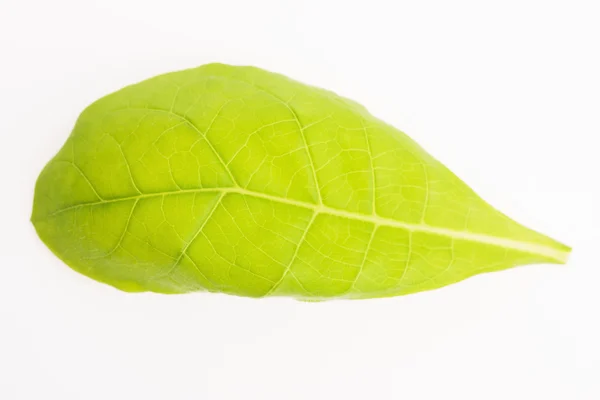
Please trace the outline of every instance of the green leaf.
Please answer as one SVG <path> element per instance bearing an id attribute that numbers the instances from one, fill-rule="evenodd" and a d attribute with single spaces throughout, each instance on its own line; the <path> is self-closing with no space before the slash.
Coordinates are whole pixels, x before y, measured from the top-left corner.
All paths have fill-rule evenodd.
<path id="1" fill-rule="evenodd" d="M 125 88 L 95 102 L 82 113 L 65 145 L 43 170 L 37 182 L 32 220 L 40 237 L 53 252 L 76 271 L 126 291 L 151 291 L 165 293 L 208 291 L 255 297 L 282 295 L 306 299 L 387 297 L 437 288 L 483 272 L 495 271 L 532 263 L 564 263 L 571 249 L 515 222 L 485 203 L 466 185 L 407 136 L 369 114 L 362 106 L 335 94 L 256 68 L 212 64 L 159 76 Z"/>

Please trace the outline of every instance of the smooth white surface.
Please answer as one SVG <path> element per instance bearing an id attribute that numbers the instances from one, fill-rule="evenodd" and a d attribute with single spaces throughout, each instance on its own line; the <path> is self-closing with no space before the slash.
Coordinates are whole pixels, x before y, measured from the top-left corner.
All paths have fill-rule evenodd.
<path id="1" fill-rule="evenodd" d="M 120 400 L 125 399 L 394 399 L 600 400 L 600 215 L 599 209 L 600 61 L 600 6 L 597 1 L 530 1 L 264 1 L 2 0 L 0 7 L 0 269 L 0 399 Z M 476 277 L 444 289 L 398 298 L 357 302 L 305 303 L 282 299 L 254 300 L 216 295 L 163 296 L 125 294 L 74 273 L 51 254 L 38 239 L 28 221 L 36 176 L 65 140 L 79 112 L 92 101 L 127 84 L 161 73 L 214 61 L 257 65 L 333 90 L 363 103 L 376 115 L 405 131 L 478 191 L 486 199 L 511 216 L 574 247 L 568 266 L 532 266 Z"/>

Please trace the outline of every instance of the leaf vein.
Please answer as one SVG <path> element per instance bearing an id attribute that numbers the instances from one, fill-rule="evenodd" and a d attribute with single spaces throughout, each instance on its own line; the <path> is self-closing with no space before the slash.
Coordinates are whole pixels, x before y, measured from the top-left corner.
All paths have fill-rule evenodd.
<path id="1" fill-rule="evenodd" d="M 455 239 L 482 243 L 503 248 L 507 248 L 527 253 L 542 255 L 558 261 L 565 261 L 570 251 L 541 244 L 522 241 L 480 233 L 471 232 L 464 230 L 458 230 L 419 223 L 409 223 L 374 215 L 370 215 L 352 212 L 322 205 L 317 205 L 297 200 L 275 196 L 237 187 L 227 187 L 225 188 L 207 188 L 160 192 L 80 204 L 67 207 L 49 214 L 47 218 L 80 208 L 141 198 L 202 192 L 211 193 L 235 193 L 316 211 L 322 214 L 331 215 L 353 220 L 373 223 L 377 225 L 398 228 L 411 232 L 419 232 L 441 236 L 450 237 Z"/>

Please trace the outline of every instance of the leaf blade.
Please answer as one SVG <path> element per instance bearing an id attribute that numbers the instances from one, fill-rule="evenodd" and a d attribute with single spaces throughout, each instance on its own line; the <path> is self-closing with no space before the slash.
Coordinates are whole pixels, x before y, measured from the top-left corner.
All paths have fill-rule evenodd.
<path id="1" fill-rule="evenodd" d="M 211 65 L 164 75 L 125 88 L 96 102 L 83 112 L 69 140 L 38 178 L 32 220 L 41 238 L 59 257 L 76 270 L 124 290 L 175 293 L 204 290 L 249 296 L 284 295 L 313 299 L 381 297 L 437 288 L 484 271 L 493 271 L 535 262 L 566 263 L 570 248 L 514 222 L 479 198 L 469 187 L 403 133 L 371 116 L 363 107 L 336 95 L 257 68 Z M 105 254 L 101 261 L 90 261 L 89 255 Z M 116 221 L 117 231 L 102 221 Z"/>

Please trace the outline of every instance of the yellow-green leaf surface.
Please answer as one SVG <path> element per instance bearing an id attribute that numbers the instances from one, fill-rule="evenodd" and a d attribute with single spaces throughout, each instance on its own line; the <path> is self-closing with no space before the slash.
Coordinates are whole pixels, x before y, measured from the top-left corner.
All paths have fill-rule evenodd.
<path id="1" fill-rule="evenodd" d="M 95 102 L 81 114 L 68 141 L 41 173 L 36 187 L 32 220 L 42 241 L 70 267 L 88 276 L 126 291 L 151 291 L 165 293 L 208 291 L 255 297 L 286 296 L 308 299 L 387 297 L 438 288 L 479 273 L 501 270 L 524 264 L 565 262 L 570 248 L 513 221 L 484 202 L 471 189 L 403 133 L 372 116 L 364 107 L 340 96 L 257 68 L 210 64 L 197 68 L 163 75 L 132 85 Z"/>

